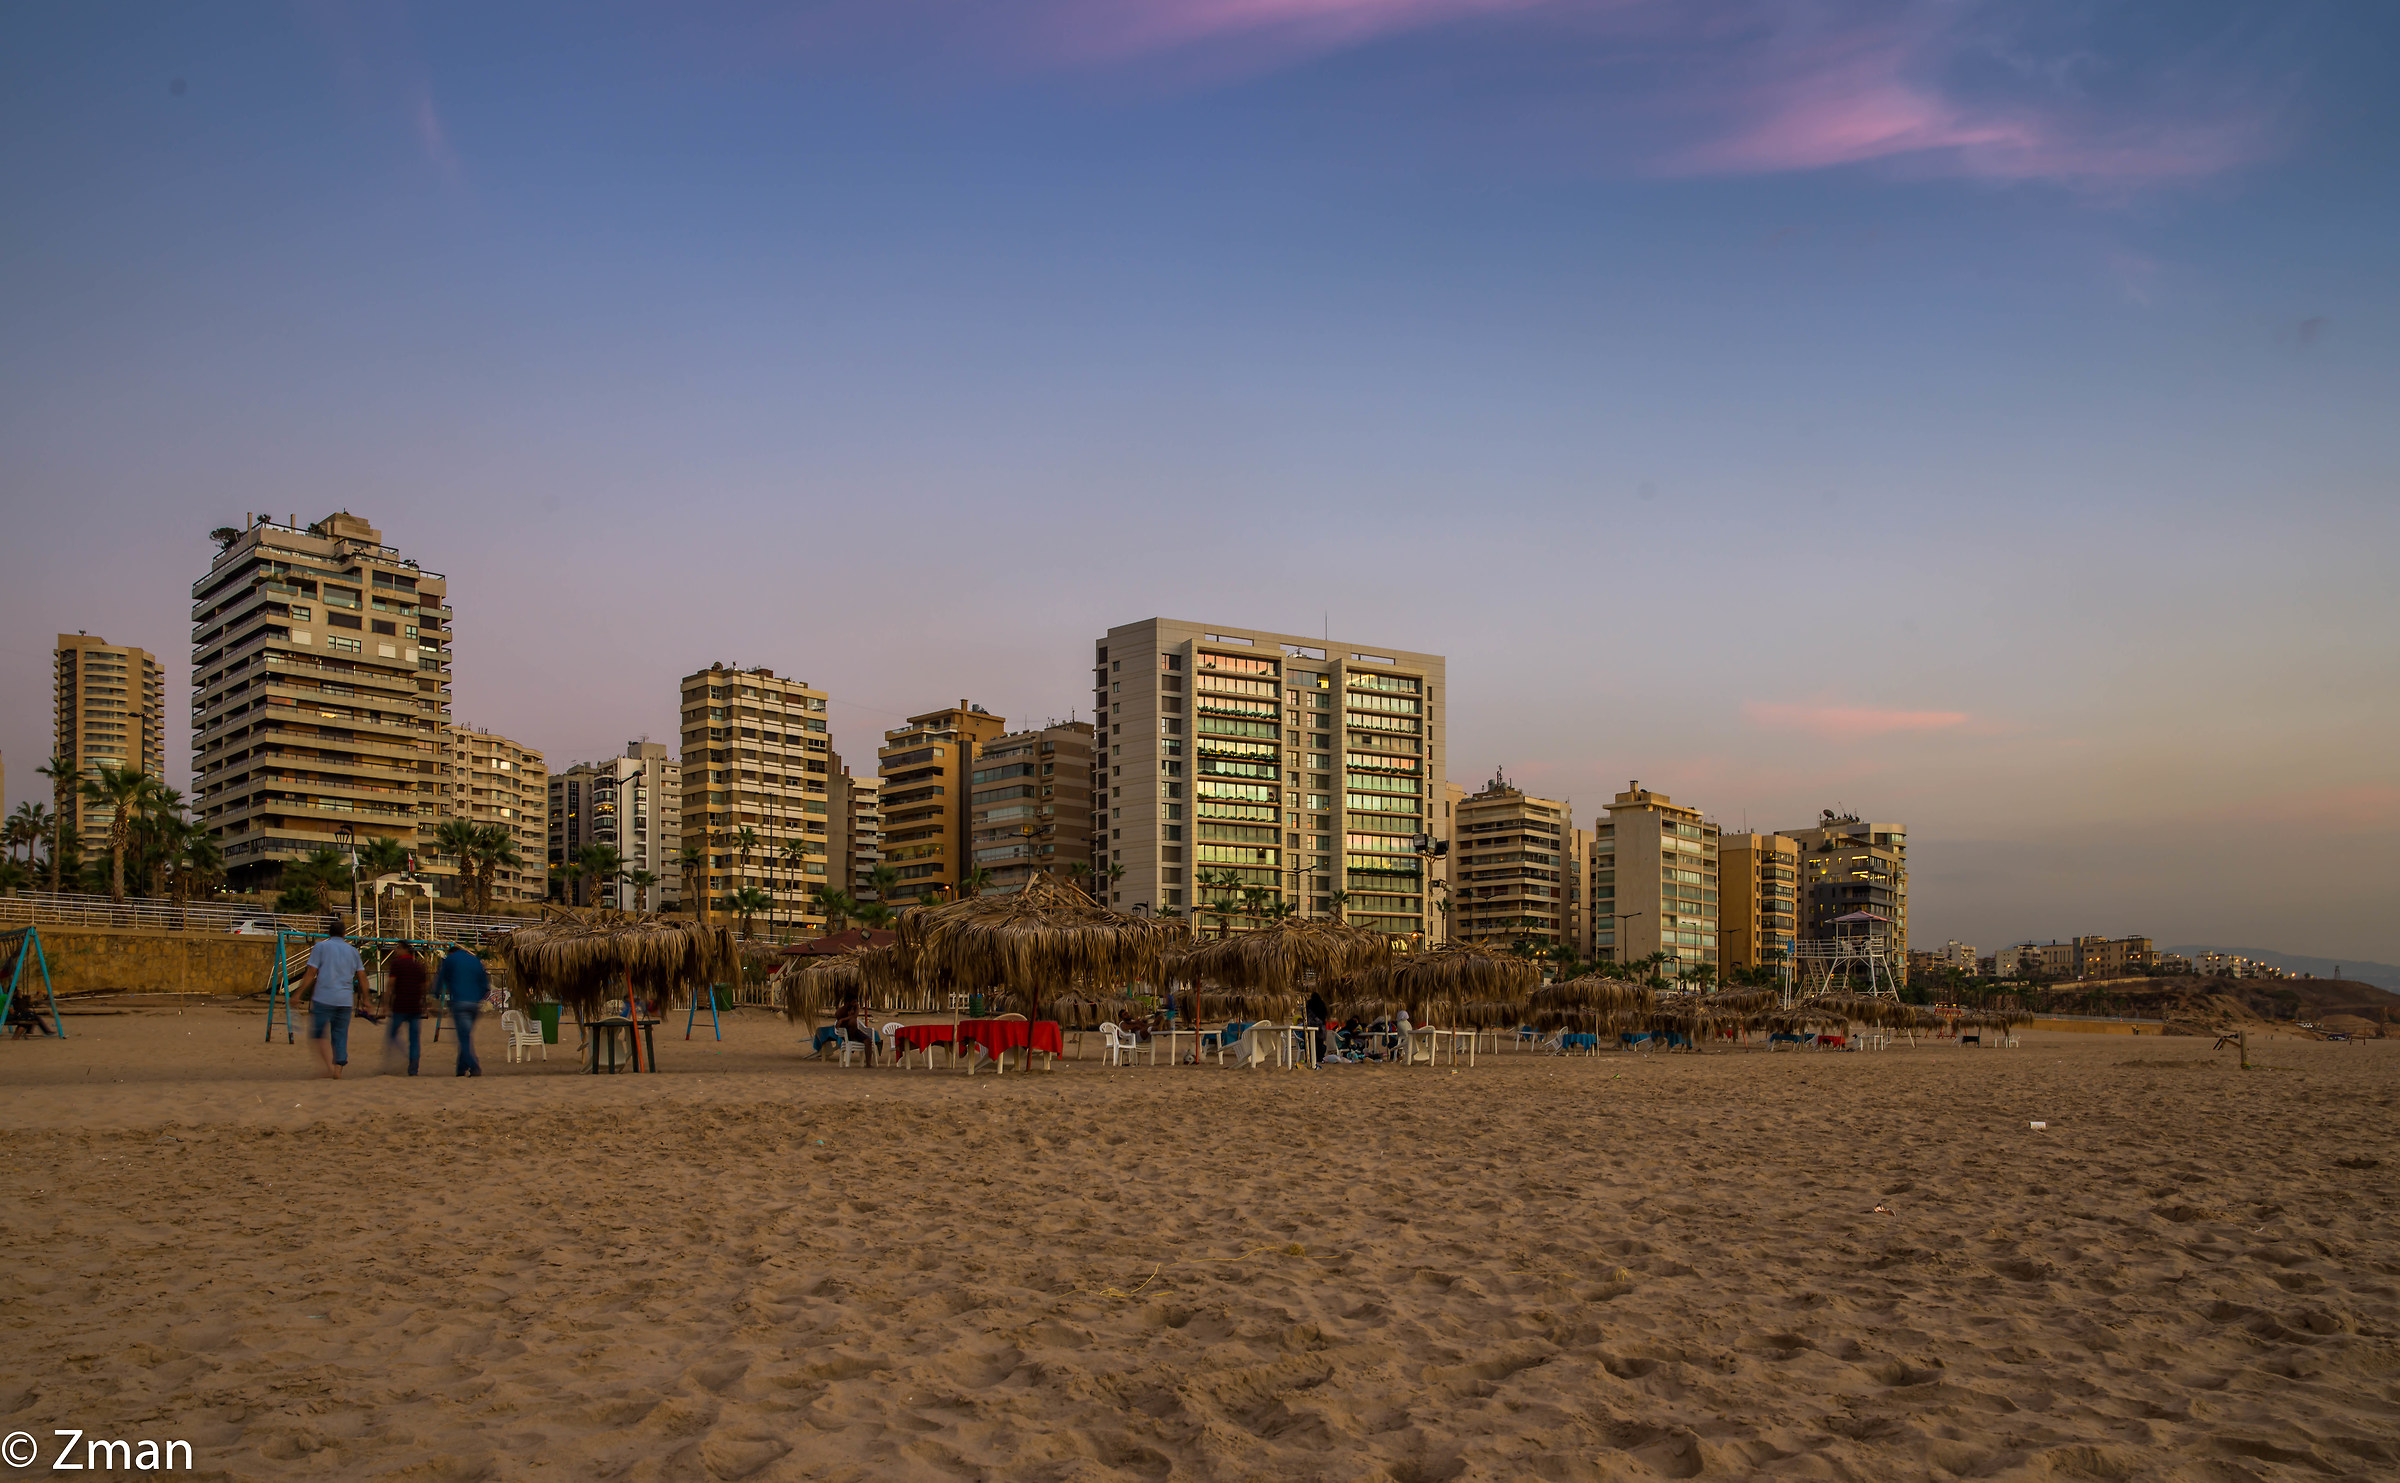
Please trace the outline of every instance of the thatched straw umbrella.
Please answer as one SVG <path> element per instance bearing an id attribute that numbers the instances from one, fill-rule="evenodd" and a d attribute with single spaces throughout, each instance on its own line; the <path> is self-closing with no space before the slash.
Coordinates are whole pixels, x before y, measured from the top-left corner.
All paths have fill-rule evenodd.
<path id="1" fill-rule="evenodd" d="M 680 1004 L 717 981 L 740 982 L 741 962 L 732 929 L 640 913 L 600 910 L 575 911 L 552 909 L 535 924 L 511 932 L 501 939 L 500 952 L 514 983 L 532 999 L 550 999 L 574 1011 L 579 1021 L 589 1019 L 612 997 L 650 996 L 663 1008 Z"/>
<path id="2" fill-rule="evenodd" d="M 909 908 L 900 917 L 898 950 L 915 985 L 924 989 L 999 990 L 1003 1000 L 1030 1019 L 1046 1018 L 1052 1000 L 1067 991 L 1108 992 L 1132 982 L 1162 983 L 1165 964 L 1189 939 L 1189 925 L 1179 919 L 1138 917 L 1103 908 L 1074 885 L 1039 871 L 1022 890 L 1004 895 L 975 897 L 946 905 Z"/>
<path id="3" fill-rule="evenodd" d="M 1329 1002 L 1343 984 L 1378 977 L 1393 959 L 1389 935 L 1327 920 L 1286 919 L 1252 931 L 1203 942 L 1175 955 L 1165 967 L 1168 979 L 1192 986 L 1180 997 L 1195 1028 L 1205 1020 L 1241 1018 L 1294 1024 L 1302 995 L 1312 987 Z"/>

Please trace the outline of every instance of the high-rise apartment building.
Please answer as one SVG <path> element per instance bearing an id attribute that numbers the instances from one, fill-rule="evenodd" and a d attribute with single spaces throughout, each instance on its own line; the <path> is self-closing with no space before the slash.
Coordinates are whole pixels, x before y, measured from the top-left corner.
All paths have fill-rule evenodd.
<path id="1" fill-rule="evenodd" d="M 626 910 L 665 910 L 683 904 L 684 882 L 680 859 L 683 836 L 682 767 L 663 742 L 628 741 L 622 754 L 595 762 L 579 762 L 547 778 L 549 817 L 545 854 L 548 864 L 560 869 L 547 884 L 551 898 L 569 900 L 570 884 L 563 871 L 589 845 L 614 847 L 627 876 L 641 870 L 656 878 L 645 893 L 626 878 L 599 884 L 589 898 L 596 904 Z"/>
<path id="2" fill-rule="evenodd" d="M 236 888 L 266 886 L 290 860 L 340 844 L 340 831 L 394 838 L 422 859 L 431 859 L 431 834 L 440 812 L 441 737 L 451 715 L 450 617 L 445 579 L 391 548 L 364 518 L 342 511 L 306 527 L 261 519 L 225 536 L 208 574 L 193 585 L 194 815 L 220 846 Z"/>
<path id="3" fill-rule="evenodd" d="M 1667 795 L 1642 789 L 1635 780 L 1606 807 L 1608 821 L 1595 827 L 1590 868 L 1594 955 L 1600 961 L 1630 963 L 1663 952 L 1669 973 L 1719 964 L 1720 829 L 1695 809 L 1674 805 Z"/>
<path id="4" fill-rule="evenodd" d="M 1825 810 L 1818 826 L 1777 831 L 1798 845 L 1801 869 L 1798 936 L 1801 942 L 1829 940 L 1851 929 L 1834 925 L 1838 919 L 1864 913 L 1883 921 L 1894 965 L 1905 965 L 1907 948 L 1906 835 L 1903 824 L 1860 821 L 1856 816 Z"/>
<path id="5" fill-rule="evenodd" d="M 1333 914 L 1335 890 L 1348 892 L 1345 915 L 1352 924 L 1402 935 L 1436 931 L 1417 836 L 1431 832 L 1445 761 L 1443 657 L 1379 646 L 1156 618 L 1111 629 L 1095 646 L 1094 863 L 1112 905 L 1188 914 L 1254 886 L 1314 917 Z"/>
<path id="6" fill-rule="evenodd" d="M 852 776 L 844 766 L 835 780 L 834 812 L 844 823 L 839 875 L 843 890 L 861 903 L 878 899 L 871 872 L 882 863 L 883 816 L 881 803 L 883 779 Z"/>
<path id="7" fill-rule="evenodd" d="M 1720 934 L 1721 968 L 1727 975 L 1738 969 L 1768 969 L 1781 973 L 1791 970 L 1797 939 L 1797 899 L 1800 868 L 1798 845 L 1780 834 L 1740 833 L 1720 836 Z"/>
<path id="8" fill-rule="evenodd" d="M 883 861 L 897 869 L 900 881 L 892 906 L 956 899 L 964 872 L 970 868 L 971 775 L 982 748 L 1006 733 L 1006 720 L 962 698 L 956 706 L 911 717 L 905 726 L 887 731 L 878 752 L 878 773 L 882 783 Z"/>
<path id="9" fill-rule="evenodd" d="M 493 871 L 492 894 L 495 901 L 536 901 L 544 899 L 547 845 L 547 777 L 543 754 L 485 730 L 449 724 L 443 728 L 438 793 L 441 816 L 508 830 L 520 863 Z M 456 880 L 460 862 L 444 856 L 442 865 Z M 454 884 L 451 894 L 462 894 Z"/>
<path id="10" fill-rule="evenodd" d="M 58 635 L 54 656 L 55 684 L 54 756 L 71 765 L 79 781 L 93 777 L 98 767 L 130 768 L 163 781 L 165 770 L 164 671 L 151 652 L 80 633 Z M 78 835 L 86 854 L 104 847 L 114 811 L 70 793 L 64 801 L 68 832 Z"/>
<path id="11" fill-rule="evenodd" d="M 1452 821 L 1450 928 L 1459 939 L 1506 945 L 1527 941 L 1545 946 L 1573 945 L 1568 907 L 1570 806 L 1562 801 L 1532 797 L 1497 774 L 1484 788 L 1458 802 Z"/>
<path id="12" fill-rule="evenodd" d="M 715 910 L 736 912 L 735 897 L 747 888 L 763 892 L 767 904 L 753 912 L 753 929 L 788 936 L 821 934 L 825 918 L 809 899 L 828 879 L 830 773 L 832 765 L 824 692 L 764 668 L 744 670 L 718 664 L 681 680 L 682 760 L 681 845 L 702 854 L 704 888 Z"/>
<path id="13" fill-rule="evenodd" d="M 990 872 L 982 894 L 1003 894 L 1023 889 L 1037 869 L 1065 877 L 1075 874 L 1070 866 L 1091 864 L 1091 802 L 1094 726 L 1086 722 L 1053 723 L 1045 727 L 1002 735 L 980 746 L 971 770 L 969 800 L 970 859 L 973 867 Z"/>

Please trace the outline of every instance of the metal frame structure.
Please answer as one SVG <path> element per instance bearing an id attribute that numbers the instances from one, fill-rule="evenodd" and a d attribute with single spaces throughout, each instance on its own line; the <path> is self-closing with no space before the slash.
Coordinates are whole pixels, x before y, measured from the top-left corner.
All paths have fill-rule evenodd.
<path id="1" fill-rule="evenodd" d="M 1897 966 L 1887 919 L 1859 911 L 1834 919 L 1834 938 L 1799 941 L 1792 964 L 1797 971 L 1797 980 L 1787 992 L 1810 998 L 1838 992 L 1858 993 L 1865 997 L 1901 997 Z M 1853 971 L 1864 971 L 1864 988 L 1853 983 Z M 1845 924 L 1856 929 L 1844 931 Z"/>
<path id="2" fill-rule="evenodd" d="M 65 1038 L 62 1018 L 57 1005 L 54 985 L 47 966 L 46 955 L 35 927 L 28 926 L 17 930 L 0 932 L 0 951 L 14 950 L 11 956 L 12 965 L 5 991 L 0 991 L 0 1023 L 5 1023 L 13 1010 L 28 953 L 39 966 L 48 1002 L 53 1033 L 59 1038 Z"/>

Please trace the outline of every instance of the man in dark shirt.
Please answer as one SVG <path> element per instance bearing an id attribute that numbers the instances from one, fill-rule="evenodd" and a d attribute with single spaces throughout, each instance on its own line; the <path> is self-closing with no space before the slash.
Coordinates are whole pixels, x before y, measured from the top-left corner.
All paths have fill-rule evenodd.
<path id="1" fill-rule="evenodd" d="M 435 988 L 449 1007 L 457 1032 L 458 1050 L 457 1075 L 480 1077 L 480 1064 L 474 1050 L 473 1037 L 476 1020 L 490 994 L 489 974 L 475 954 L 454 942 L 437 970 Z"/>
<path id="2" fill-rule="evenodd" d="M 417 1075 L 419 1070 L 422 1019 L 425 1013 L 428 976 L 424 963 L 405 942 L 395 949 L 385 965 L 388 985 L 387 1010 L 390 1018 L 386 1033 L 386 1056 L 395 1051 L 404 1026 L 407 1040 L 408 1075 Z"/>

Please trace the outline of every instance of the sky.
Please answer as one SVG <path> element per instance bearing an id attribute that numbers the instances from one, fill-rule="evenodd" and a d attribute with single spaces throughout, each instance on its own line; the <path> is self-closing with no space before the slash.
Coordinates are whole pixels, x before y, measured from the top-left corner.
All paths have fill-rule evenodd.
<path id="1" fill-rule="evenodd" d="M 1632 778 L 1740 828 L 1795 827 L 1831 806 L 1908 827 L 1917 943 L 2122 934 L 2400 961 L 2400 612 L 2392 588 L 2400 407 L 2400 10 L 2368 3 L 1631 0 L 870 0 L 172 6 L 26 0 L 0 12 L 0 731 L 8 804 L 44 797 L 52 636 L 86 629 L 168 660 L 174 782 L 188 779 L 188 601 L 219 524 L 352 509 L 452 584 L 458 716 L 570 762 L 675 733 L 675 679 L 718 659 L 795 674 L 830 691 L 836 747 L 865 772 L 880 730 L 963 697 L 1031 722 L 1088 706 L 1088 646 L 1110 626 L 1160 614 L 1445 653 L 1453 782 L 1507 776 L 1590 817 Z"/>

